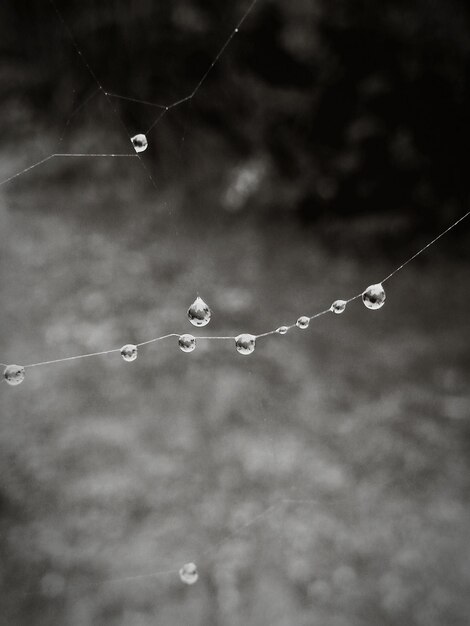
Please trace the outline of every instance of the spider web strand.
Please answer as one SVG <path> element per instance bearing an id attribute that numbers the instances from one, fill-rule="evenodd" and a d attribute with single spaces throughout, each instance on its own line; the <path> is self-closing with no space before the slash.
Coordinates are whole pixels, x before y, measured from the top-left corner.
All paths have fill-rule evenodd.
<path id="1" fill-rule="evenodd" d="M 167 110 L 176 107 L 185 102 L 193 99 L 207 78 L 210 73 L 221 57 L 226 49 L 229 45 L 234 37 L 238 32 L 243 23 L 251 12 L 259 0 L 253 0 L 226 40 L 209 66 L 190 94 L 171 104 L 166 107 Z M 161 118 L 159 116 L 152 124 L 147 131 L 147 133 L 153 129 Z"/>
<path id="2" fill-rule="evenodd" d="M 91 66 L 82 52 L 72 31 L 63 17 L 56 4 L 54 0 L 49 0 L 49 1 L 55 12 L 64 29 L 68 35 L 74 47 L 84 66 L 87 70 L 97 85 L 100 90 L 104 92 L 104 88 L 93 70 Z"/>
<path id="3" fill-rule="evenodd" d="M 137 154 L 115 153 L 53 153 L 37 162 L 10 176 L 0 182 L 1 187 L 12 180 L 21 176 L 52 159 L 57 158 L 66 158 L 68 157 L 81 158 L 85 157 L 90 158 L 134 158 L 139 156 Z"/>
<path id="4" fill-rule="evenodd" d="M 60 133 L 59 142 L 62 142 L 65 134 L 70 124 L 72 119 L 101 91 L 97 88 L 79 105 L 75 108 L 65 123 L 61 135 Z"/>
<path id="5" fill-rule="evenodd" d="M 445 235 L 470 215 L 470 211 L 469 211 L 459 218 L 452 224 L 432 240 L 424 246 L 398 267 L 395 269 L 387 276 L 380 282 L 383 283 L 400 271 L 407 265 L 426 250 L 434 244 Z"/>
<path id="6" fill-rule="evenodd" d="M 132 97 L 116 94 L 105 90 L 104 94 L 109 97 L 119 99 L 149 106 L 166 110 L 170 107 L 165 105 L 152 102 L 146 100 L 142 100 Z"/>
<path id="7" fill-rule="evenodd" d="M 59 363 L 69 361 L 85 358 L 97 356 L 102 355 L 106 355 L 112 353 L 119 352 L 121 348 L 114 349 L 85 354 L 57 359 L 46 361 L 25 365 L 24 368 L 31 368 L 46 365 Z"/>

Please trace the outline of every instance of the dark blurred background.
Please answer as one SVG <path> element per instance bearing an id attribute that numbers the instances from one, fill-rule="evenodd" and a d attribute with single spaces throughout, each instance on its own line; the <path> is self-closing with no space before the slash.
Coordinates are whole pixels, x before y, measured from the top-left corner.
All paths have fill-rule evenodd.
<path id="1" fill-rule="evenodd" d="M 356 300 L 342 316 L 323 316 L 307 330 L 260 340 L 253 356 L 241 358 L 230 343 L 199 342 L 195 353 L 183 355 L 172 340 L 147 347 L 131 365 L 114 355 L 29 370 L 21 387 L 0 386 L 0 625 L 205 626 L 467 626 L 470 613 L 470 493 L 468 223 L 464 223 L 386 284 L 388 299 L 381 311 L 369 312 Z M 193 332 L 184 313 L 198 292 L 214 309 L 210 333 L 264 332 L 355 294 L 381 278 L 468 210 L 470 10 L 457 0 L 359 1 L 259 0 L 194 97 L 169 111 L 148 134 L 149 149 L 138 159 L 53 159 L 0 187 L 2 317 L 0 355 L 2 362 L 29 363 L 119 346 L 169 332 Z M 147 104 L 113 98 L 111 107 L 75 50 L 67 26 L 105 91 L 158 104 L 172 104 L 191 93 L 249 5 L 245 2 L 123 0 L 56 2 L 63 23 L 49 1 L 7 1 L 0 4 L 0 181 L 53 153 L 131 153 L 129 136 L 149 129 L 161 111 Z M 181 584 L 176 571 L 188 560 L 197 562 L 201 580 L 191 588 Z"/>

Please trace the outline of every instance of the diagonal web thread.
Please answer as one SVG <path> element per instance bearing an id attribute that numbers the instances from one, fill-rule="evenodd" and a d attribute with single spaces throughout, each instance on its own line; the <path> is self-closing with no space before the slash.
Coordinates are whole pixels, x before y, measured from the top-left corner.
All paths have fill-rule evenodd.
<path id="1" fill-rule="evenodd" d="M 420 255 L 427 250 L 470 215 L 470 211 L 468 211 L 443 231 L 396 268 L 377 284 L 381 284 L 390 279 Z M 45 361 L 23 365 L 25 369 L 80 359 L 107 355 L 113 353 L 120 352 L 121 348 L 111 348 L 113 349 Z M 283 326 L 253 336 L 255 340 L 273 335 L 284 335 L 290 330 L 298 326 L 297 322 L 292 324 Z M 169 333 L 136 344 L 136 347 L 141 347 L 167 339 L 172 338 L 179 338 L 182 334 L 174 333 Z M 197 340 L 211 341 L 224 340 L 236 341 L 237 335 L 228 335 L 226 336 L 204 336 L 196 337 Z M 307 317 L 309 322 L 334 311 L 333 305 L 328 308 Z M 361 292 L 343 301 L 346 304 L 358 299 L 364 294 Z M 57 156 L 84 156 L 82 155 L 54 155 Z M 123 156 L 133 156 L 131 155 L 120 155 Z"/>

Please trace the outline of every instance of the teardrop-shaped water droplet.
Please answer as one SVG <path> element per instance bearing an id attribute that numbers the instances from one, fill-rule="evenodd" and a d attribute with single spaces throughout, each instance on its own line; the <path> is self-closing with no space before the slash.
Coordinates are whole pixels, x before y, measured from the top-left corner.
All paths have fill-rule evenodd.
<path id="1" fill-rule="evenodd" d="M 138 153 L 142 152 L 146 150 L 148 146 L 148 142 L 146 137 L 145 134 L 137 134 L 131 138 L 131 141 L 136 152 Z"/>
<path id="2" fill-rule="evenodd" d="M 184 352 L 192 352 L 196 347 L 196 340 L 194 336 L 190 334 L 184 334 L 179 337 L 178 342 L 180 349 Z"/>
<path id="3" fill-rule="evenodd" d="M 310 318 L 306 316 L 303 316 L 299 317 L 296 323 L 296 326 L 300 329 L 307 329 L 308 327 L 310 322 Z"/>
<path id="4" fill-rule="evenodd" d="M 4 378 L 8 384 L 13 386 L 18 385 L 22 383 L 25 377 L 25 369 L 23 366 L 12 364 L 6 367 L 4 371 Z"/>
<path id="5" fill-rule="evenodd" d="M 196 565 L 191 562 L 186 564 L 179 570 L 179 574 L 181 581 L 189 585 L 196 583 L 199 577 Z"/>
<path id="6" fill-rule="evenodd" d="M 362 297 L 363 302 L 367 308 L 374 310 L 381 308 L 385 302 L 386 296 L 384 289 L 381 283 L 371 285 L 363 292 Z"/>
<path id="7" fill-rule="evenodd" d="M 208 305 L 198 296 L 195 301 L 191 305 L 187 312 L 189 321 L 195 326 L 200 327 L 204 326 L 208 324 L 211 318 L 211 311 Z"/>
<path id="8" fill-rule="evenodd" d="M 343 300 L 337 300 L 332 303 L 331 307 L 331 311 L 336 314 L 340 314 L 344 312 L 346 308 L 347 304 L 347 301 Z"/>
<path id="9" fill-rule="evenodd" d="M 256 339 L 255 335 L 247 334 L 241 334 L 235 338 L 236 348 L 239 353 L 243 355 L 247 355 L 253 353 L 255 349 Z"/>
<path id="10" fill-rule="evenodd" d="M 137 359 L 137 346 L 133 344 L 126 344 L 121 348 L 120 352 L 123 359 L 128 362 L 131 362 Z"/>
<path id="11" fill-rule="evenodd" d="M 279 334 L 283 335 L 287 333 L 289 329 L 287 326 L 281 326 L 275 331 Z"/>

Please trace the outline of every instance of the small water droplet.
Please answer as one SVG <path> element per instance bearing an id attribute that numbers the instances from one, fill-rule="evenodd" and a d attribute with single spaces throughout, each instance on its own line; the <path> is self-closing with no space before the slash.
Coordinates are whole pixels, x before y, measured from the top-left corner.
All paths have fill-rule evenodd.
<path id="1" fill-rule="evenodd" d="M 347 304 L 347 301 L 341 300 L 337 300 L 332 303 L 331 307 L 331 311 L 336 314 L 340 314 L 344 312 L 346 308 Z"/>
<path id="2" fill-rule="evenodd" d="M 386 296 L 385 292 L 381 283 L 371 285 L 363 292 L 362 297 L 363 302 L 366 307 L 370 309 L 375 310 L 381 308 L 385 302 Z"/>
<path id="3" fill-rule="evenodd" d="M 300 329 L 307 329 L 308 327 L 310 322 L 310 318 L 306 316 L 303 316 L 299 317 L 296 323 L 296 326 Z"/>
<path id="4" fill-rule="evenodd" d="M 208 305 L 198 296 L 195 301 L 192 303 L 187 312 L 188 318 L 191 323 L 195 326 L 201 327 L 207 325 L 211 318 L 211 311 Z"/>
<path id="5" fill-rule="evenodd" d="M 146 136 L 143 134 L 137 134 L 131 138 L 131 141 L 136 152 L 138 153 L 142 152 L 146 150 L 148 146 L 148 142 Z"/>
<path id="6" fill-rule="evenodd" d="M 286 326 L 281 326 L 275 331 L 279 334 L 284 335 L 288 332 L 289 328 Z"/>
<path id="7" fill-rule="evenodd" d="M 196 340 L 194 336 L 190 334 L 184 334 L 179 337 L 178 342 L 180 349 L 184 352 L 192 352 L 196 347 Z"/>
<path id="8" fill-rule="evenodd" d="M 255 350 L 256 336 L 249 334 L 241 334 L 235 338 L 236 349 L 240 354 L 245 355 L 251 354 Z"/>
<path id="9" fill-rule="evenodd" d="M 13 386 L 18 385 L 24 380 L 25 376 L 25 367 L 14 364 L 11 364 L 6 367 L 4 371 L 4 378 L 8 384 Z"/>
<path id="10" fill-rule="evenodd" d="M 126 344 L 121 348 L 120 352 L 122 357 L 125 361 L 130 362 L 136 360 L 137 356 L 137 346 L 132 344 Z"/>
<path id="11" fill-rule="evenodd" d="M 181 581 L 189 585 L 196 583 L 199 577 L 196 565 L 191 562 L 183 565 L 183 567 L 179 570 L 179 574 Z"/>

